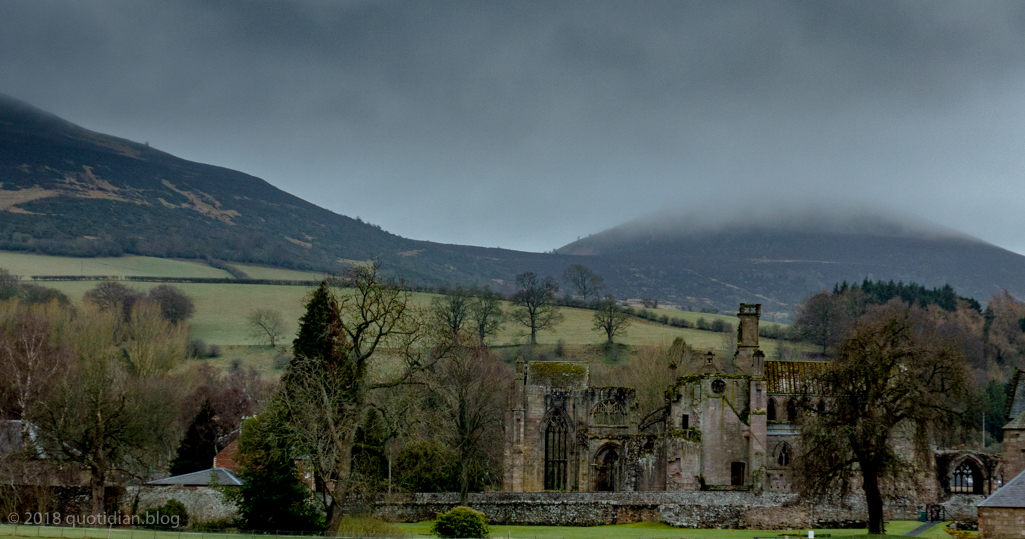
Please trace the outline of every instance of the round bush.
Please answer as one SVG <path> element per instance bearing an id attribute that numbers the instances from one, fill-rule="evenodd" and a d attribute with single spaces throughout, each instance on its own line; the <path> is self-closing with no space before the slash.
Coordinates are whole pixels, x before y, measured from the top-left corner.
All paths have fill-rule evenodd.
<path id="1" fill-rule="evenodd" d="M 431 530 L 436 535 L 446 538 L 483 538 L 489 534 L 488 519 L 484 514 L 467 507 L 459 506 L 445 513 L 438 514 Z"/>
<path id="2" fill-rule="evenodd" d="M 183 528 L 187 526 L 189 517 L 187 510 L 183 503 L 173 498 L 167 501 L 163 506 L 148 509 L 138 517 L 141 526 L 163 529 Z"/>

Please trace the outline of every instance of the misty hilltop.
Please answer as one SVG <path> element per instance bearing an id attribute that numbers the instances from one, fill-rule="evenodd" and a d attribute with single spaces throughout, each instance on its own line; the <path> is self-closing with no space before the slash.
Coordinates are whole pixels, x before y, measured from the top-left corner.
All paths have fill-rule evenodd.
<path id="1" fill-rule="evenodd" d="M 397 236 L 365 222 L 331 212 L 288 193 L 259 178 L 230 169 L 187 161 L 137 142 L 90 131 L 17 100 L 0 95 L 0 249 L 73 256 L 115 256 L 133 254 L 173 258 L 210 259 L 339 273 L 356 264 L 375 259 L 388 271 L 415 283 L 433 286 L 487 286 L 509 293 L 516 274 L 527 271 L 559 278 L 572 264 L 583 264 L 604 276 L 608 292 L 622 299 L 654 298 L 679 307 L 734 309 L 738 302 L 762 302 L 768 312 L 787 312 L 805 296 L 843 281 L 897 280 L 935 287 L 950 283 L 960 294 L 984 300 L 1005 288 L 1017 296 L 1025 296 L 1025 257 L 933 224 L 898 220 L 868 212 L 843 213 L 771 209 L 714 217 L 672 212 L 641 219 L 586 237 L 547 254 L 419 241 Z"/>
<path id="2" fill-rule="evenodd" d="M 781 302 L 790 305 L 804 296 L 798 292 L 828 289 L 841 281 L 884 280 L 915 282 L 932 288 L 950 284 L 960 293 L 984 301 L 1005 288 L 1018 297 L 1025 295 L 1025 257 L 940 225 L 919 220 L 902 219 L 871 212 L 830 211 L 802 209 L 781 215 L 755 211 L 725 217 L 663 214 L 636 220 L 578 240 L 556 250 L 560 254 L 614 260 L 613 267 L 628 268 L 638 282 L 645 282 L 648 294 L 676 303 L 689 304 L 698 299 L 689 294 L 679 296 L 673 284 L 682 280 L 703 281 L 710 290 L 716 286 L 732 290 L 736 298 L 756 296 L 769 303 Z"/>

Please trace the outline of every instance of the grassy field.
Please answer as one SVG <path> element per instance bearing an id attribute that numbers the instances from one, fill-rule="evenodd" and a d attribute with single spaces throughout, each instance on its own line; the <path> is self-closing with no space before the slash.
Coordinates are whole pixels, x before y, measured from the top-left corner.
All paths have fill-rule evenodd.
<path id="1" fill-rule="evenodd" d="M 236 267 L 248 274 L 250 278 L 259 279 L 300 280 L 321 280 L 327 275 L 323 273 L 309 272 L 261 266 L 253 266 L 249 265 L 235 264 Z"/>
<path id="2" fill-rule="evenodd" d="M 791 532 L 783 532 L 776 530 L 707 530 L 675 528 L 661 523 L 642 522 L 633 524 L 586 527 L 512 526 L 491 526 L 491 538 L 545 539 L 662 539 L 677 538 L 700 539 L 724 539 L 779 538 L 784 536 L 795 537 L 807 537 L 807 530 L 795 530 Z M 100 539 L 176 539 L 190 537 L 198 539 L 231 539 L 250 534 L 187 533 L 115 529 L 38 527 L 0 525 L 0 536 L 19 537 L 56 537 Z M 898 537 L 918 527 L 920 523 L 911 521 L 887 522 L 888 536 L 867 536 L 865 529 L 815 529 L 817 538 L 828 534 L 834 537 Z M 430 522 L 396 525 L 410 537 L 423 537 L 429 534 Z M 919 536 L 925 539 L 949 539 L 949 535 L 943 531 L 944 524 L 938 524 Z M 260 537 L 285 537 L 280 535 Z"/>
<path id="3" fill-rule="evenodd" d="M 197 309 L 191 323 L 193 338 L 202 339 L 209 344 L 236 347 L 255 344 L 246 327 L 246 316 L 255 309 L 272 308 L 280 311 L 288 324 L 286 342 L 295 334 L 309 289 L 305 287 L 272 285 L 183 283 L 175 285 L 193 298 Z M 19 275 L 116 275 L 194 277 L 230 277 L 227 273 L 197 261 L 181 261 L 148 257 L 86 258 L 54 257 L 0 251 L 0 267 Z M 662 344 L 680 336 L 697 349 L 719 348 L 732 335 L 672 327 L 636 318 L 618 342 L 629 345 Z M 592 310 L 563 308 L 564 321 L 554 330 L 538 333 L 539 344 L 555 345 L 559 340 L 568 345 L 593 345 L 603 342 L 602 335 L 593 330 Z M 314 280 L 323 275 L 255 266 L 238 266 L 254 278 Z M 265 367 L 270 365 L 273 353 L 263 348 L 251 350 L 232 348 L 230 353 L 213 362 L 229 364 L 232 359 L 242 358 L 244 363 Z M 80 302 L 83 294 L 97 285 L 95 281 L 42 282 L 41 284 L 62 290 L 75 303 Z M 527 334 L 525 329 L 509 321 L 502 332 L 493 339 L 493 344 L 501 346 L 527 343 Z M 658 313 L 687 319 L 693 322 L 702 317 L 708 320 L 722 319 L 736 327 L 738 320 L 735 316 L 656 309 Z M 774 356 L 778 343 L 763 339 L 760 346 L 769 358 Z M 144 292 L 160 283 L 126 282 L 128 286 Z M 427 304 L 434 295 L 417 293 L 412 298 L 422 304 Z"/>
<path id="4" fill-rule="evenodd" d="M 246 327 L 245 317 L 257 308 L 272 308 L 281 311 L 289 325 L 288 334 L 294 334 L 298 326 L 298 318 L 303 313 L 305 298 L 310 291 L 307 287 L 272 285 L 180 283 L 174 285 L 193 298 L 197 310 L 191 321 L 193 336 L 212 344 L 231 345 L 253 344 Z M 724 334 L 686 328 L 675 328 L 635 318 L 619 342 L 634 345 L 670 342 L 677 336 L 682 337 L 694 347 L 704 349 L 715 348 L 721 345 Z M 597 344 L 603 341 L 602 335 L 592 329 L 593 310 L 563 308 L 564 321 L 553 331 L 539 332 L 538 341 L 543 344 L 554 344 L 560 340 L 568 344 Z M 43 285 L 61 290 L 76 304 L 80 302 L 84 293 L 98 285 L 95 281 L 44 282 Z M 503 331 L 494 338 L 494 344 L 501 345 L 527 343 L 527 335 L 524 329 L 508 322 Z M 125 282 L 126 285 L 143 292 L 159 285 L 159 283 Z M 767 356 L 773 357 L 777 343 L 771 340 L 762 340 L 761 345 Z M 414 300 L 426 304 L 433 295 L 414 293 Z M 681 315 L 700 315 L 680 311 L 669 311 Z M 725 317 L 731 320 L 736 328 L 736 317 Z"/>
<path id="5" fill-rule="evenodd" d="M 4 251 L 0 251 L 0 267 L 15 275 L 73 275 L 96 276 L 154 276 L 177 277 L 232 278 L 226 271 L 214 268 L 197 261 L 186 261 L 139 256 L 129 256 L 110 258 L 82 258 L 47 256 Z"/>
<path id="6" fill-rule="evenodd" d="M 736 327 L 739 318 L 732 314 L 719 314 L 684 311 L 657 308 L 655 309 L 646 309 L 649 311 L 672 318 L 674 317 L 684 319 L 694 324 L 701 318 L 703 318 L 710 323 L 715 320 L 719 319 L 731 324 Z M 783 325 L 775 322 L 769 317 L 764 317 L 760 320 L 761 325 Z M 642 307 L 635 307 L 636 310 Z"/>

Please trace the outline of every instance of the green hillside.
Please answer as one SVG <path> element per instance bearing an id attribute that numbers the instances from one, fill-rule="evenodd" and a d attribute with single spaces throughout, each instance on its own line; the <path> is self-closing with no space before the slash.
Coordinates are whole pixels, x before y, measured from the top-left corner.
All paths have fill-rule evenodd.
<path id="1" fill-rule="evenodd" d="M 181 283 L 175 285 L 193 298 L 197 309 L 191 321 L 193 337 L 218 345 L 252 345 L 246 326 L 245 317 L 255 309 L 270 308 L 280 310 L 289 325 L 288 334 L 295 334 L 309 288 L 299 286 L 217 283 Z M 17 275 L 56 275 L 232 278 L 228 273 L 199 261 L 176 260 L 139 256 L 108 258 L 79 258 L 35 255 L 0 251 L 0 266 Z M 704 349 L 720 347 L 723 341 L 723 334 L 687 328 L 675 328 L 635 318 L 625 334 L 617 341 L 631 345 L 658 344 L 682 337 L 693 346 Z M 564 322 L 553 331 L 539 333 L 539 344 L 555 344 L 560 340 L 569 345 L 601 344 L 603 337 L 592 329 L 592 311 L 573 308 L 563 308 Z M 238 266 L 253 278 L 315 280 L 321 278 L 323 274 L 254 266 Z M 97 285 L 97 281 L 40 281 L 41 285 L 61 290 L 77 305 L 84 293 Z M 660 309 L 653 309 L 658 313 L 695 322 L 702 317 L 709 321 L 721 319 L 736 327 L 738 322 L 735 316 Z M 500 346 L 526 343 L 525 330 L 510 322 L 492 342 Z M 126 285 L 141 291 L 146 291 L 162 283 L 136 282 L 125 281 Z M 413 293 L 414 300 L 426 305 L 434 295 Z M 775 351 L 775 341 L 764 340 L 762 347 L 771 356 Z"/>

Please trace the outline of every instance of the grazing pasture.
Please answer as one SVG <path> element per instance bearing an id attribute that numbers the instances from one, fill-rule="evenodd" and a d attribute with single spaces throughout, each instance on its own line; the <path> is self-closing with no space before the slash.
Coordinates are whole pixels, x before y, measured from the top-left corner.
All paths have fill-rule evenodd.
<path id="1" fill-rule="evenodd" d="M 224 347 L 222 356 L 210 360 L 213 364 L 227 366 L 237 359 L 244 365 L 254 365 L 267 372 L 272 371 L 275 352 L 266 347 L 256 346 L 247 329 L 246 316 L 256 309 L 268 308 L 280 310 L 288 326 L 283 343 L 289 344 L 297 328 L 310 288 L 298 286 L 221 283 L 174 283 L 194 300 L 196 311 L 190 322 L 192 338 Z M 110 258 L 83 258 L 57 257 L 0 251 L 0 266 L 17 275 L 54 275 L 183 277 L 230 278 L 228 273 L 199 261 L 186 261 L 137 256 Z M 667 344 L 678 336 L 697 349 L 723 348 L 736 338 L 734 333 L 719 333 L 688 328 L 677 328 L 633 317 L 631 326 L 615 341 L 628 345 Z M 554 330 L 539 332 L 538 345 L 550 347 L 559 342 L 578 349 L 592 347 L 605 341 L 602 334 L 593 330 L 593 311 L 574 308 L 561 308 L 564 319 Z M 316 280 L 324 275 L 282 269 L 240 265 L 238 267 L 254 278 L 273 279 Z M 38 284 L 62 290 L 75 304 L 80 303 L 84 293 L 97 285 L 97 281 L 46 281 Z M 520 345 L 528 342 L 526 329 L 509 320 L 502 331 L 491 340 L 494 346 Z M 657 314 L 687 319 L 693 323 L 703 317 L 710 322 L 719 318 L 737 328 L 738 320 L 734 316 L 659 309 L 653 309 Z M 143 293 L 161 283 L 127 281 L 123 283 Z M 760 344 L 767 356 L 773 357 L 777 347 L 776 341 L 763 339 Z M 426 307 L 435 294 L 412 293 L 414 301 Z M 504 306 L 507 311 L 513 307 L 505 302 Z"/>

